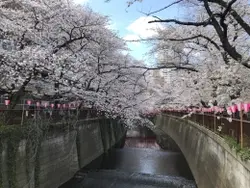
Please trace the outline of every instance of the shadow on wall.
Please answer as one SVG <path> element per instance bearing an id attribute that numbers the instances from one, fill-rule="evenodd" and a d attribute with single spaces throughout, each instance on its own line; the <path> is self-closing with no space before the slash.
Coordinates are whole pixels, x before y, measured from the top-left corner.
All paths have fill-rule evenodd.
<path id="1" fill-rule="evenodd" d="M 181 152 L 180 148 L 178 146 L 172 138 L 167 135 L 160 135 L 162 136 L 157 136 L 156 139 L 157 143 L 160 147 L 160 148 L 164 150 L 168 150 L 176 152 Z"/>
<path id="2" fill-rule="evenodd" d="M 194 180 L 194 178 L 189 166 L 185 158 L 180 149 L 173 139 L 169 136 L 165 134 L 158 134 L 146 127 L 142 127 L 138 126 L 133 130 L 128 131 L 125 146 L 125 148 L 133 147 L 142 148 L 161 149 L 165 151 L 166 152 L 174 152 L 178 153 L 176 161 L 178 161 L 179 162 L 175 163 L 175 167 L 179 172 L 181 176 L 185 177 L 190 180 Z"/>
<path id="3" fill-rule="evenodd" d="M 170 136 L 166 135 L 160 135 L 162 136 L 157 135 L 156 140 L 157 140 L 157 144 L 159 145 L 161 149 L 165 151 L 169 151 L 181 153 L 182 154 L 178 156 L 178 163 L 176 163 L 176 167 L 179 171 L 181 176 L 185 177 L 190 180 L 194 180 L 194 178 L 191 170 L 188 164 L 186 159 L 178 146 L 175 142 Z"/>
<path id="4" fill-rule="evenodd" d="M 104 153 L 92 161 L 77 172 L 70 180 L 66 182 L 58 188 L 75 188 L 82 187 L 81 183 L 86 175 L 88 171 L 95 169 L 101 169 L 106 165 L 105 162 L 109 156 L 110 156 L 113 149 L 116 148 L 123 148 L 125 144 L 125 133 L 124 135 L 120 140 L 120 141 L 116 143 L 113 147 L 114 148 L 109 149 Z"/>

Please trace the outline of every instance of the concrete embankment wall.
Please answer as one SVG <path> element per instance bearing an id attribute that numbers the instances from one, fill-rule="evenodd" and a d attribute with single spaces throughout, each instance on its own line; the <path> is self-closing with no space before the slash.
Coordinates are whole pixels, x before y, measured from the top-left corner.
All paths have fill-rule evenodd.
<path id="1" fill-rule="evenodd" d="M 222 138 L 209 130 L 190 121 L 178 118 L 165 115 L 160 115 L 156 117 L 156 130 L 157 134 L 162 135 L 168 134 L 176 143 L 181 150 L 187 161 L 197 184 L 198 188 L 250 188 L 250 162 L 241 160 Z"/>
<path id="2" fill-rule="evenodd" d="M 38 147 L 33 143 L 31 143 L 29 138 L 19 140 L 14 137 L 12 138 L 0 138 L 0 188 L 56 188 L 73 177 L 76 172 L 109 149 L 120 142 L 123 138 L 125 133 L 124 127 L 114 120 L 100 119 L 90 119 L 88 120 L 80 121 L 75 124 L 73 129 L 68 130 L 54 129 L 49 131 L 40 142 L 33 138 L 32 142 L 36 141 L 39 143 Z M 25 136 L 32 136 L 30 132 Z"/>

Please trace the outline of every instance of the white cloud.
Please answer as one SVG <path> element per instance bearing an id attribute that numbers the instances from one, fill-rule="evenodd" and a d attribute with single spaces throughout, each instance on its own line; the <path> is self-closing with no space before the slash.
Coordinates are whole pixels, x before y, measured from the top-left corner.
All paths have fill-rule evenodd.
<path id="1" fill-rule="evenodd" d="M 137 19 L 128 26 L 127 29 L 128 30 L 130 34 L 129 34 L 126 36 L 125 37 L 134 35 L 140 38 L 146 38 L 154 36 L 157 32 L 155 31 L 159 28 L 160 28 L 164 27 L 159 23 L 147 23 L 150 21 L 155 20 L 155 18 L 151 17 L 142 16 Z"/>
<path id="2" fill-rule="evenodd" d="M 80 4 L 84 4 L 88 2 L 90 0 L 72 0 L 75 2 L 73 3 Z"/>
<path id="3" fill-rule="evenodd" d="M 123 38 L 129 42 L 129 48 L 133 50 L 132 51 L 138 50 L 138 48 L 143 48 L 143 45 L 139 42 L 131 42 L 131 41 L 149 38 L 150 37 L 152 37 L 157 34 L 157 29 L 164 27 L 159 23 L 147 23 L 150 21 L 156 19 L 152 17 L 141 16 L 133 22 L 126 28 L 128 32 L 127 33 Z"/>
<path id="4" fill-rule="evenodd" d="M 141 38 L 137 35 L 135 34 L 129 34 L 125 36 L 124 39 L 125 40 L 131 41 L 138 40 Z"/>

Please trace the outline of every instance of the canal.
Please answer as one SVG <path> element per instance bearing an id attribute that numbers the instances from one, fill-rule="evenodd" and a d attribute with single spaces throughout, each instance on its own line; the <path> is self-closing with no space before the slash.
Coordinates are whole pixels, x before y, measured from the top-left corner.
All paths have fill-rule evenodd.
<path id="1" fill-rule="evenodd" d="M 137 188 L 160 188 L 164 187 L 171 188 L 196 188 L 192 174 L 182 153 L 178 152 L 167 151 L 161 150 L 159 146 L 157 145 L 155 137 L 145 135 L 142 137 L 127 137 L 124 148 L 120 149 L 114 149 L 92 162 L 83 169 L 73 178 L 62 186 L 59 188 Z"/>

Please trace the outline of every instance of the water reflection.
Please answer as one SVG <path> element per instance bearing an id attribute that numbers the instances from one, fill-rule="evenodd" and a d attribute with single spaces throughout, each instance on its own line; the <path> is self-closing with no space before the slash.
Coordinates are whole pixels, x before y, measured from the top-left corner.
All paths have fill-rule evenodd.
<path id="1" fill-rule="evenodd" d="M 181 153 L 171 152 L 167 152 L 159 150 L 148 148 L 126 148 L 122 149 L 117 149 L 112 151 L 103 161 L 102 169 L 117 169 L 129 172 L 134 172 L 152 174 L 161 175 L 176 176 L 180 176 L 184 177 L 188 179 L 193 179 L 192 175 L 186 162 L 184 158 Z"/>
<path id="2" fill-rule="evenodd" d="M 148 187 L 150 188 L 167 187 L 171 188 L 184 187 L 192 188 L 196 187 L 194 181 L 186 181 L 189 180 L 193 180 L 192 174 L 183 155 L 178 152 L 162 151 L 159 146 L 158 146 L 154 137 L 146 138 L 148 137 L 140 138 L 131 137 L 126 139 L 125 146 L 123 149 L 114 149 L 103 155 L 82 169 L 83 176 L 79 178 L 74 178 L 60 188 L 76 188 L 80 187 L 89 188 L 108 188 L 111 186 L 114 188 L 144 188 Z"/>
<path id="3" fill-rule="evenodd" d="M 159 145 L 156 142 L 156 138 L 135 138 L 131 137 L 126 139 L 124 148 L 147 148 L 156 149 L 160 149 Z"/>

